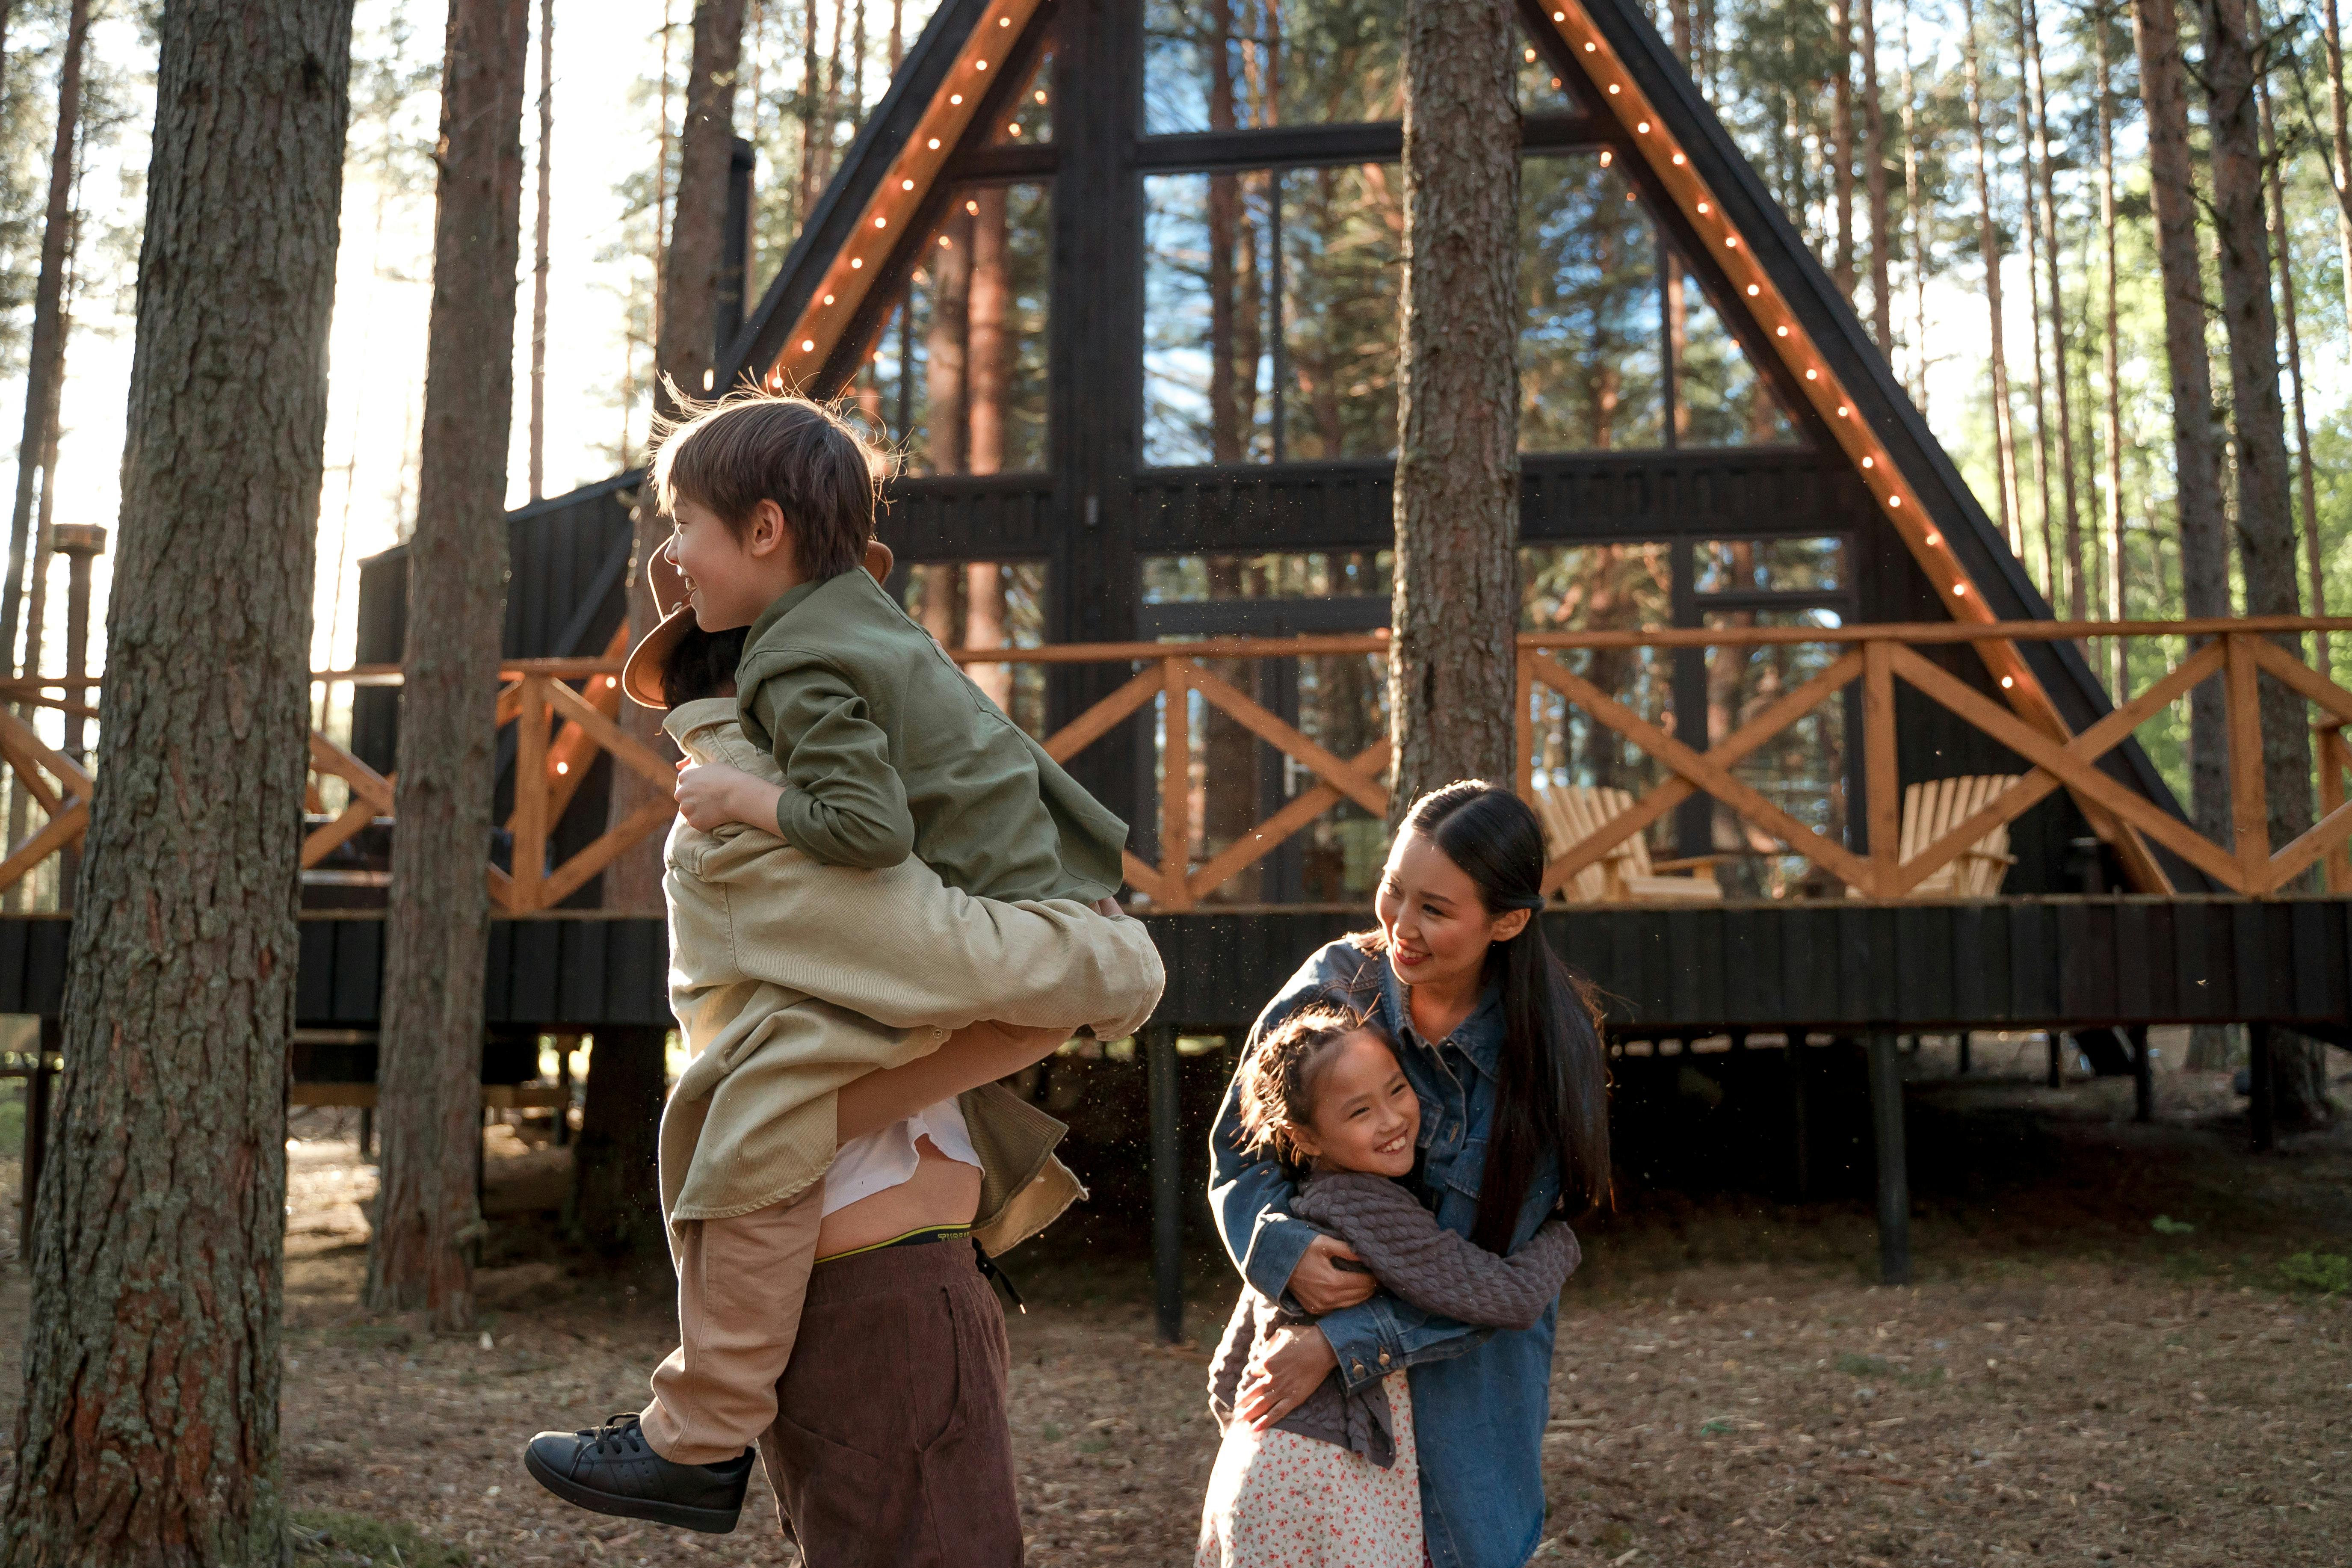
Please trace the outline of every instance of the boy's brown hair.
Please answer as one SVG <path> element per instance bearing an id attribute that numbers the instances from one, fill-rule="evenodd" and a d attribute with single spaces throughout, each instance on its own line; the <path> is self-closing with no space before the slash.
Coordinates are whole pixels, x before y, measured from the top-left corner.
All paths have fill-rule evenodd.
<path id="1" fill-rule="evenodd" d="M 712 510 L 740 537 L 749 529 L 760 500 L 773 500 L 790 527 L 795 562 L 804 578 L 818 582 L 861 568 L 866 542 L 873 534 L 878 487 L 877 452 L 855 428 L 835 410 L 804 397 L 743 390 L 709 405 L 682 404 L 683 416 L 662 434 L 652 473 L 660 510 L 672 514 L 681 496 Z"/>
<path id="2" fill-rule="evenodd" d="M 1252 1049 L 1237 1074 L 1243 1153 L 1270 1152 L 1293 1165 L 1304 1163 L 1295 1134 L 1311 1125 L 1317 1090 L 1331 1048 L 1349 1035 L 1367 1031 L 1394 1049 L 1384 1033 L 1361 1015 L 1328 1006 L 1308 1006 L 1281 1021 Z"/>

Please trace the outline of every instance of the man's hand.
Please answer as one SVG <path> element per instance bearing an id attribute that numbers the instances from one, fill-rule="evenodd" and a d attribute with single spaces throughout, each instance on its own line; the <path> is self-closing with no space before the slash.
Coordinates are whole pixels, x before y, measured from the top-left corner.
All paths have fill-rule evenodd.
<path id="1" fill-rule="evenodd" d="M 1277 1329 L 1248 1368 L 1235 1407 L 1236 1418 L 1247 1422 L 1253 1430 L 1263 1431 L 1295 1410 L 1338 1365 L 1337 1354 L 1318 1327 L 1307 1325 Z"/>
<path id="2" fill-rule="evenodd" d="M 1378 1281 L 1361 1268 L 1360 1260 L 1335 1238 L 1318 1236 L 1308 1247 L 1287 1282 L 1288 1293 L 1305 1311 L 1318 1316 L 1354 1306 L 1370 1299 Z M 1358 1266 L 1352 1270 L 1338 1267 L 1340 1260 Z"/>
<path id="3" fill-rule="evenodd" d="M 731 821 L 774 832 L 776 805 L 782 789 L 744 771 L 723 763 L 698 764 L 680 762 L 676 798 L 680 812 L 693 827 L 709 832 Z"/>

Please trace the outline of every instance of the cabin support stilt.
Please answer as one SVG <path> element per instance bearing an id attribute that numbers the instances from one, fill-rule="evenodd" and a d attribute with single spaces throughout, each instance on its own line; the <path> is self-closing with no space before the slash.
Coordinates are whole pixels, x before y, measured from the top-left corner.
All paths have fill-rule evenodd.
<path id="1" fill-rule="evenodd" d="M 2147 1123 L 2153 1121 L 2154 1100 L 2151 1053 L 2147 1025 L 2127 1026 L 2126 1032 L 2130 1042 L 2135 1104 L 2135 1121 Z"/>
<path id="2" fill-rule="evenodd" d="M 2250 1106 L 2249 1112 L 2251 1144 L 2255 1152 L 2269 1152 L 2276 1148 L 2276 1135 L 2271 1025 L 2258 1021 L 2248 1025 Z"/>
<path id="3" fill-rule="evenodd" d="M 1890 1285 L 1908 1284 L 1912 1279 L 1910 1220 L 1902 1078 L 1896 1035 L 1877 1029 L 1867 1038 L 1868 1075 L 1876 1157 L 1876 1191 L 1882 1282 Z"/>
<path id="4" fill-rule="evenodd" d="M 1158 1329 L 1163 1342 L 1175 1344 L 1183 1339 L 1184 1296 L 1182 1236 L 1184 1183 L 1181 1155 L 1181 1103 L 1176 1030 L 1173 1026 L 1155 1023 L 1146 1027 L 1141 1041 L 1147 1056 L 1152 1215 L 1152 1271 Z"/>

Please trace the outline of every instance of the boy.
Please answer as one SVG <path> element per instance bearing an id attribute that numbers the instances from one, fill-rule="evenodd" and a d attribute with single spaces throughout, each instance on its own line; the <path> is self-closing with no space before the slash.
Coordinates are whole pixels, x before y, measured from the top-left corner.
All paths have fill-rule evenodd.
<path id="1" fill-rule="evenodd" d="M 1060 872 L 1062 854 L 1116 871 L 1124 830 L 997 712 L 886 596 L 875 575 L 855 566 L 869 547 L 873 491 L 862 444 L 827 414 L 798 399 L 733 400 L 678 429 L 656 466 L 689 600 L 633 654 L 624 687 L 651 706 L 711 687 L 715 640 L 694 625 L 741 625 L 754 593 L 792 601 L 753 629 L 735 698 L 676 702 L 666 726 L 688 753 L 666 879 L 674 923 L 673 1005 L 697 1058 L 673 1093 L 662 1131 L 662 1190 L 680 1277 L 681 1346 L 655 1375 L 655 1398 L 641 1415 L 582 1434 L 541 1433 L 526 1456 L 535 1478 L 582 1506 L 711 1531 L 731 1529 L 748 1480 L 751 1444 L 772 1421 L 820 1228 L 838 1205 L 822 1178 L 835 1155 L 835 1091 L 861 1075 L 922 1058 L 953 1028 L 990 1017 L 1024 1032 L 979 1026 L 939 1053 L 986 1065 L 971 1083 L 1016 1070 L 1080 1026 L 1115 1038 L 1147 1018 L 1163 977 L 1140 925 L 1087 908 L 1102 879 Z M 1035 1113 L 1003 1091 L 950 1098 L 839 1152 L 862 1192 L 877 1193 L 921 1158 L 970 1166 L 986 1250 L 1000 1251 L 1052 1217 L 1075 1186 L 1056 1184 Z M 802 620 L 763 655 L 758 636 L 819 595 L 848 605 L 811 639 Z M 905 748 L 868 713 L 914 720 L 921 743 Z M 770 756 L 748 744 L 736 720 L 747 709 L 761 713 Z M 1008 784 L 1026 772 L 1031 803 L 1024 813 Z M 955 878 L 908 857 L 927 847 Z M 851 585 L 834 571 L 854 543 Z"/>

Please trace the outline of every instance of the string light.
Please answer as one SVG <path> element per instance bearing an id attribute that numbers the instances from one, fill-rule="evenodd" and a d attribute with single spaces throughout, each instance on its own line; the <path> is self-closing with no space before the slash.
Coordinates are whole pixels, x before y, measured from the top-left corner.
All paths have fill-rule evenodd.
<path id="1" fill-rule="evenodd" d="M 1874 467 L 1874 458 L 1869 456 L 1864 456 L 1861 460 L 1861 467 L 1867 470 Z"/>
<path id="2" fill-rule="evenodd" d="M 961 93 L 950 94 L 950 101 L 951 105 L 960 106 L 963 101 Z"/>
<path id="3" fill-rule="evenodd" d="M 863 266 L 863 258 L 852 258 L 850 265 L 853 269 L 861 269 Z"/>
<path id="4" fill-rule="evenodd" d="M 1727 248 L 1736 249 L 1738 245 L 1738 236 L 1727 236 L 1724 242 Z"/>
<path id="5" fill-rule="evenodd" d="M 911 192 L 915 187 L 915 182 L 910 178 L 906 178 L 901 181 L 902 190 Z"/>
<path id="6" fill-rule="evenodd" d="M 1675 166 L 1682 166 L 1685 161 L 1685 156 L 1677 152 L 1672 155 L 1672 163 Z"/>
<path id="7" fill-rule="evenodd" d="M 2004 690 L 2013 689 L 2014 682 L 2012 677 L 2005 675 L 2000 678 L 2000 685 Z"/>
<path id="8" fill-rule="evenodd" d="M 555 764 L 555 771 L 559 776 L 568 775 L 569 768 L 569 762 L 558 761 Z"/>
<path id="9" fill-rule="evenodd" d="M 964 205 L 967 215 L 977 216 L 979 211 L 976 199 L 968 199 Z"/>
<path id="10" fill-rule="evenodd" d="M 1848 406 L 1841 405 L 1837 411 L 1838 416 L 1842 418 L 1851 417 L 1851 410 Z"/>
<path id="11" fill-rule="evenodd" d="M 1552 15 L 1552 20 L 1556 23 L 1565 22 L 1565 12 L 1556 11 Z"/>
<path id="12" fill-rule="evenodd" d="M 1926 537 L 1926 543 L 1930 547 L 1938 547 L 1942 542 L 1939 532 L 1930 531 Z"/>
<path id="13" fill-rule="evenodd" d="M 1000 17 L 998 25 L 1002 27 L 1009 27 L 1011 25 L 1011 19 L 1008 16 L 1007 17 Z"/>
<path id="14" fill-rule="evenodd" d="M 1701 201 L 1696 205 L 1696 211 L 1703 216 L 1710 212 L 1710 206 L 1706 202 Z"/>
<path id="15" fill-rule="evenodd" d="M 1645 134 L 1650 131 L 1650 123 L 1644 120 L 1637 124 L 1637 133 Z"/>
<path id="16" fill-rule="evenodd" d="M 1007 129 L 1007 133 L 1013 137 L 1019 137 L 1022 133 L 1022 128 L 1018 122 L 1008 122 Z"/>
<path id="17" fill-rule="evenodd" d="M 1747 292 L 1749 297 L 1757 297 L 1760 295 L 1760 286 L 1752 283 L 1747 286 Z"/>
<path id="18" fill-rule="evenodd" d="M 887 220 L 886 216 L 878 216 L 873 220 L 876 229 L 883 229 L 887 227 Z"/>
<path id="19" fill-rule="evenodd" d="M 983 59 L 976 61 L 976 70 L 984 72 L 989 67 L 988 62 Z"/>
<path id="20" fill-rule="evenodd" d="M 1888 505 L 1892 508 L 1900 508 L 1902 504 L 1902 498 L 1898 495 L 1891 495 L 1888 499 Z M 1965 587 L 1960 591 L 1965 592 Z"/>
<path id="21" fill-rule="evenodd" d="M 815 345 L 812 339 L 803 339 L 800 347 L 803 353 L 813 352 Z"/>
<path id="22" fill-rule="evenodd" d="M 1611 166 L 1613 160 L 1613 154 L 1612 151 L 1604 149 L 1600 155 L 1600 161 L 1601 166 L 1605 168 Z"/>
<path id="23" fill-rule="evenodd" d="M 930 151 L 938 151 L 942 143 L 938 137 L 929 138 L 928 146 Z"/>
<path id="24" fill-rule="evenodd" d="M 1814 381 L 1818 379 L 1818 374 L 1815 369 L 1808 368 L 1805 373 L 1805 376 L 1808 381 Z"/>
<path id="25" fill-rule="evenodd" d="M 1524 60 L 1528 63 L 1534 63 L 1538 58 L 1538 52 L 1533 47 L 1524 48 Z"/>
<path id="26" fill-rule="evenodd" d="M 1597 47 L 1594 43 L 1588 41 L 1584 46 L 1585 51 L 1589 53 L 1595 52 Z"/>
<path id="27" fill-rule="evenodd" d="M 823 298 L 823 303 L 827 306 L 833 305 L 835 301 L 835 296 L 831 293 L 827 293 Z"/>
<path id="28" fill-rule="evenodd" d="M 1040 105 L 1045 105 L 1048 100 L 1046 90 L 1039 89 L 1034 92 L 1034 97 L 1035 102 Z"/>

